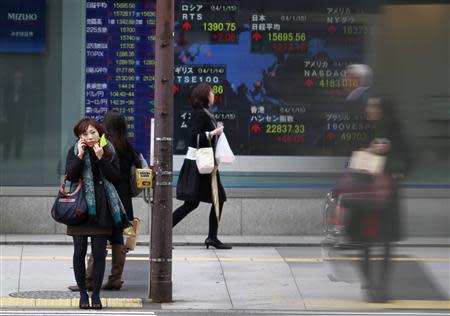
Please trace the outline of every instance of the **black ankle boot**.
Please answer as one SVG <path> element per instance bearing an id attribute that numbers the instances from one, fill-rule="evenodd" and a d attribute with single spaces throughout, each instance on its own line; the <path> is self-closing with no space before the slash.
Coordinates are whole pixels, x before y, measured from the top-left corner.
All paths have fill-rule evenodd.
<path id="1" fill-rule="evenodd" d="M 89 297 L 86 291 L 85 290 L 83 291 L 84 290 L 80 291 L 79 308 L 82 309 L 88 309 L 90 308 L 89 301 Z"/>
<path id="2" fill-rule="evenodd" d="M 92 309 L 102 309 L 102 305 L 101 300 L 99 294 L 100 293 L 93 293 L 91 297 L 92 303 Z"/>
<path id="3" fill-rule="evenodd" d="M 212 238 L 208 237 L 205 241 L 206 248 L 209 249 L 209 246 L 212 246 L 216 248 L 217 249 L 232 249 L 232 246 L 222 243 L 221 241 L 216 238 Z"/>

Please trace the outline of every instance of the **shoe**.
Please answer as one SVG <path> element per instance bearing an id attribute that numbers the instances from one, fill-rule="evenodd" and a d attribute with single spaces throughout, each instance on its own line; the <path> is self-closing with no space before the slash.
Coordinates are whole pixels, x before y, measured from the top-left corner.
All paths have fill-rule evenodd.
<path id="1" fill-rule="evenodd" d="M 77 292 L 79 292 L 79 288 L 78 285 L 71 285 L 67 287 L 70 291 Z M 92 285 L 86 282 L 86 290 L 88 291 L 92 291 Z"/>
<path id="2" fill-rule="evenodd" d="M 79 308 L 82 309 L 88 309 L 90 308 L 89 301 L 89 297 L 87 293 L 88 292 L 80 292 Z"/>
<path id="3" fill-rule="evenodd" d="M 217 249 L 232 249 L 232 246 L 222 243 L 221 241 L 216 238 L 215 239 L 211 238 L 207 238 L 205 241 L 206 248 L 209 249 L 209 246 L 212 246 L 216 248 Z"/>
<path id="4" fill-rule="evenodd" d="M 119 291 L 121 288 L 124 282 L 125 281 L 120 280 L 119 281 L 113 282 L 108 281 L 108 282 L 103 285 L 102 288 L 104 290 L 115 291 Z"/>
<path id="5" fill-rule="evenodd" d="M 91 308 L 94 309 L 98 310 L 102 309 L 102 305 L 101 300 L 99 296 L 93 296 L 91 297 L 92 303 L 92 304 Z"/>

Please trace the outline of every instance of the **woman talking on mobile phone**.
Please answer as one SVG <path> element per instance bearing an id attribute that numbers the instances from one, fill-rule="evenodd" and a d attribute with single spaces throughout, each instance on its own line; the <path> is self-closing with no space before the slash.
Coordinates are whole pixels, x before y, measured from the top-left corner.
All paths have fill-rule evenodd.
<path id="1" fill-rule="evenodd" d="M 105 256 L 107 240 L 113 231 L 113 227 L 123 227 L 128 225 L 128 220 L 123 206 L 113 184 L 118 182 L 120 178 L 119 162 L 112 144 L 108 142 L 103 147 L 99 143 L 100 135 L 104 135 L 104 129 L 94 118 L 82 118 L 74 127 L 73 131 L 78 140 L 68 151 L 66 162 L 66 179 L 72 182 L 83 181 L 83 187 L 88 207 L 88 221 L 78 226 L 67 226 L 67 234 L 73 237 L 74 244 L 73 265 L 75 277 L 80 293 L 79 308 L 84 309 L 92 308 L 97 310 L 102 308 L 100 294 L 105 268 Z M 93 257 L 93 266 L 92 305 L 90 305 L 85 282 L 85 258 L 87 250 L 88 237 L 90 237 Z"/>

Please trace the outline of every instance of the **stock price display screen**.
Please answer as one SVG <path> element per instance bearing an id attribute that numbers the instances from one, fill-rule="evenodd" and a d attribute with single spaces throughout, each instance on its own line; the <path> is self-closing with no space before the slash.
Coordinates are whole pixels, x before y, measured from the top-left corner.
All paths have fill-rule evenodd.
<path id="1" fill-rule="evenodd" d="M 212 86 L 216 97 L 215 104 L 211 109 L 217 120 L 224 123 L 226 135 L 236 155 L 250 155 L 335 156 L 346 154 L 348 149 L 366 141 L 370 136 L 370 127 L 361 111 L 353 111 L 346 101 L 347 95 L 357 87 L 353 79 L 345 79 L 344 69 L 350 64 L 366 62 L 366 49 L 367 41 L 373 33 L 373 26 L 365 22 L 378 10 L 360 1 L 326 1 L 260 0 L 212 1 L 176 1 L 175 23 L 174 116 L 175 128 L 174 153 L 185 154 L 187 147 L 187 132 L 190 124 L 191 110 L 187 97 L 189 86 L 199 82 L 209 82 Z"/>
<path id="2" fill-rule="evenodd" d="M 123 113 L 127 120 L 130 140 L 138 151 L 148 157 L 150 145 L 150 123 L 154 113 L 155 34 L 156 28 L 156 0 L 114 0 L 98 1 L 86 0 L 86 28 L 85 107 L 86 115 L 101 121 L 107 110 L 115 109 Z"/>

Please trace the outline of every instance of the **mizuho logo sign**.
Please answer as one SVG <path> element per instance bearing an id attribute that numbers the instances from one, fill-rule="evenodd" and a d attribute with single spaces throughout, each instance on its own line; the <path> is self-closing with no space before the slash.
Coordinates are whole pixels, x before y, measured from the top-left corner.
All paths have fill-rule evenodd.
<path id="1" fill-rule="evenodd" d="M 38 18 L 38 14 L 34 13 L 8 13 L 8 20 L 17 21 L 36 21 Z"/>

